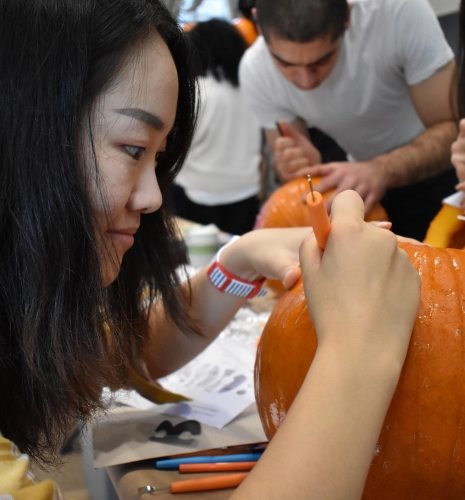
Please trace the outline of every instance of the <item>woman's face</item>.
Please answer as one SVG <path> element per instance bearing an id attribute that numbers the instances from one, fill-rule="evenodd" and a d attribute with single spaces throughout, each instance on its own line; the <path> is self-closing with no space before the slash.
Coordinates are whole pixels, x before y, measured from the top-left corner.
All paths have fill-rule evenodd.
<path id="1" fill-rule="evenodd" d="M 98 182 L 92 182 L 91 198 L 103 240 L 99 242 L 103 281 L 105 287 L 117 278 L 124 253 L 134 244 L 134 235 L 139 227 L 142 214 L 154 212 L 161 206 L 162 198 L 156 177 L 157 155 L 165 150 L 167 136 L 174 123 L 178 96 L 178 81 L 176 68 L 168 47 L 157 32 L 146 41 L 141 50 L 134 55 L 117 77 L 114 85 L 100 96 L 96 103 L 92 118 L 95 151 L 99 175 Z"/>

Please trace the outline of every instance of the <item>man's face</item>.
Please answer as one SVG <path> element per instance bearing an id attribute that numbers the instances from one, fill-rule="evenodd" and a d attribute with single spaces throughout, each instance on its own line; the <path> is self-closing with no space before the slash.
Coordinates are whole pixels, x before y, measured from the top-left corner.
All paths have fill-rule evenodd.
<path id="1" fill-rule="evenodd" d="M 267 45 L 273 59 L 277 67 L 286 79 L 302 90 L 312 90 L 319 86 L 323 80 L 327 78 L 335 65 L 339 54 L 342 42 L 342 35 L 334 41 L 331 34 L 324 35 L 309 42 L 299 43 L 290 41 L 270 35 L 267 41 Z"/>

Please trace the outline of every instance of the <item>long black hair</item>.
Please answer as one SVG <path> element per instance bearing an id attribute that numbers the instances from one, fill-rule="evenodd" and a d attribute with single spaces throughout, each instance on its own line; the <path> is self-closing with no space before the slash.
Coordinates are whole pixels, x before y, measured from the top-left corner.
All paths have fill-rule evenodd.
<path id="1" fill-rule="evenodd" d="M 100 395 L 103 386 L 120 387 L 126 383 L 130 366 L 139 355 L 148 331 L 147 302 L 162 298 L 166 311 L 184 331 L 194 330 L 184 307 L 187 297 L 180 293 L 175 270 L 179 263 L 176 232 L 171 218 L 164 207 L 152 214 L 142 215 L 134 246 L 125 255 L 118 278 L 108 288 L 102 288 L 94 218 L 85 184 L 85 159 L 82 150 L 82 134 L 87 131 L 92 108 L 99 94 L 111 84 L 127 57 L 154 29 L 160 33 L 170 50 L 178 72 L 179 92 L 176 120 L 168 139 L 167 149 L 157 167 L 157 178 L 163 194 L 182 164 L 191 140 L 195 118 L 195 86 L 190 67 L 189 49 L 184 34 L 159 0 L 0 0 L 0 261 L 0 433 L 13 441 L 34 459 L 52 461 L 53 453 L 76 422 L 84 420 L 102 406 Z"/>
<path id="2" fill-rule="evenodd" d="M 240 61 L 247 47 L 246 43 L 243 38 L 234 26 L 226 21 L 218 19 L 212 19 L 205 22 L 200 22 L 188 31 L 187 35 L 192 44 L 195 49 L 197 55 L 194 70 L 196 76 L 205 76 L 211 73 L 217 81 L 227 80 L 235 87 L 239 86 L 238 71 Z"/>

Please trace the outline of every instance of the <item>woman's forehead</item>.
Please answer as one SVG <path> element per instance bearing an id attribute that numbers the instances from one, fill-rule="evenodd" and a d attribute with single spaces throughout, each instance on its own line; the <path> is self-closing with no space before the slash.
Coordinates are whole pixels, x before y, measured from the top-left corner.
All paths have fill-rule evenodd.
<path id="1" fill-rule="evenodd" d="M 131 54 L 115 79 L 115 84 L 100 96 L 98 106 L 99 111 L 105 115 L 123 109 L 139 109 L 158 117 L 167 125 L 171 127 L 174 122 L 176 110 L 178 91 L 178 77 L 176 67 L 168 47 L 160 35 L 156 32 L 148 38 Z"/>

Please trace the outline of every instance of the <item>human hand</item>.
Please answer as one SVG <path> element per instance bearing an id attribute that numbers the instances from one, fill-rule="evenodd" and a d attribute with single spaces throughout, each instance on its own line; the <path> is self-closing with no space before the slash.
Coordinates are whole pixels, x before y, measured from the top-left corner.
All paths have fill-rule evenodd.
<path id="1" fill-rule="evenodd" d="M 309 170 L 309 175 L 323 177 L 315 187 L 316 190 L 322 193 L 334 189 L 334 193 L 326 199 L 326 209 L 330 211 L 332 203 L 336 195 L 345 190 L 354 190 L 361 196 L 364 202 L 365 213 L 369 213 L 377 202 L 385 195 L 386 187 L 381 166 L 376 163 L 375 160 L 364 162 L 335 162 L 313 166 Z"/>
<path id="2" fill-rule="evenodd" d="M 363 221 L 364 209 L 361 197 L 352 191 L 345 191 L 335 198 L 332 208 L 331 223 L 332 227 L 324 253 L 319 249 L 314 236 L 306 238 L 300 250 L 300 259 L 308 308 L 318 336 L 319 349 L 329 347 L 347 355 L 357 353 L 356 359 L 361 362 L 371 362 L 373 358 L 393 361 L 400 368 L 403 363 L 419 305 L 420 293 L 420 278 L 405 252 L 397 247 L 397 237 L 389 231 Z"/>
<path id="3" fill-rule="evenodd" d="M 462 119 L 459 124 L 459 133 L 456 141 L 452 144 L 451 149 L 452 156 L 451 157 L 451 161 L 455 168 L 456 172 L 459 182 L 456 187 L 457 191 L 465 192 L 465 119 Z M 461 207 L 465 212 L 465 196 L 461 202 Z"/>
<path id="4" fill-rule="evenodd" d="M 254 281 L 264 277 L 281 281 L 286 289 L 291 288 L 301 276 L 299 260 L 299 248 L 304 238 L 313 233 L 312 229 L 308 227 L 296 228 L 262 229 L 247 233 L 234 243 L 224 248 L 221 254 L 221 263 L 227 270 L 241 278 L 250 281 Z"/>
<path id="5" fill-rule="evenodd" d="M 308 138 L 297 131 L 289 124 L 284 119 L 279 122 L 280 128 L 284 136 L 278 137 L 275 142 L 274 159 L 277 172 L 280 178 L 283 182 L 287 182 L 296 178 L 308 175 L 310 166 L 321 163 L 321 155 Z"/>

